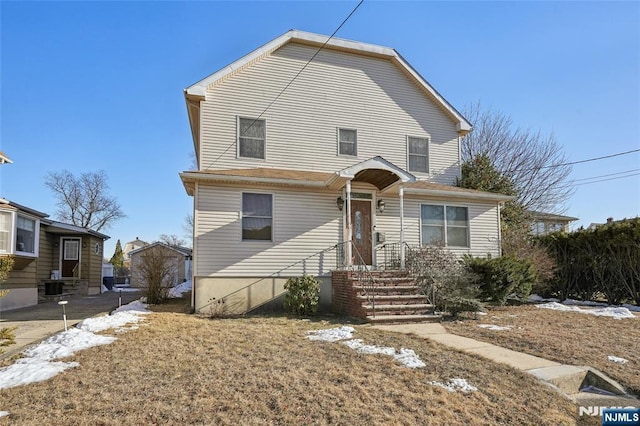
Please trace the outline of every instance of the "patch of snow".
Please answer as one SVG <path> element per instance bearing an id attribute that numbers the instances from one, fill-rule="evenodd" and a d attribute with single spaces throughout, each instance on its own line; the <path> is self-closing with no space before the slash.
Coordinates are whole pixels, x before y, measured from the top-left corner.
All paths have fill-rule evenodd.
<path id="1" fill-rule="evenodd" d="M 108 344 L 114 341 L 114 337 L 93 334 L 94 332 L 101 331 L 111 328 L 117 328 L 129 323 L 137 323 L 141 314 L 150 313 L 140 305 L 133 302 L 133 306 L 111 315 L 87 319 L 78 324 L 77 328 L 72 328 L 49 337 L 39 344 L 24 351 L 24 358 L 20 358 L 13 364 L 0 369 L 0 389 L 8 388 L 46 380 L 67 369 L 78 367 L 80 363 L 74 362 L 57 362 L 52 360 L 68 357 L 81 350 L 95 346 Z"/>
<path id="2" fill-rule="evenodd" d="M 402 348 L 398 351 L 392 347 L 385 347 L 374 345 L 365 345 L 361 339 L 354 339 L 352 340 L 344 341 L 343 344 L 360 353 L 367 354 L 379 354 L 391 356 L 398 362 L 409 368 L 424 368 L 426 365 L 417 355 L 413 350 Z"/>
<path id="3" fill-rule="evenodd" d="M 576 306 L 568 306 L 555 302 L 549 302 L 551 303 L 539 304 L 535 307 L 568 312 L 573 312 L 584 313 L 599 316 L 605 316 L 617 319 L 635 318 L 635 315 L 626 308 L 622 307 L 613 307 L 591 308 L 582 309 Z"/>
<path id="4" fill-rule="evenodd" d="M 509 330 L 513 327 L 509 326 L 500 326 L 492 324 L 479 324 L 478 327 L 495 331 L 502 331 Z"/>
<path id="5" fill-rule="evenodd" d="M 111 291 L 104 285 L 102 285 L 101 288 L 101 293 L 105 293 Z"/>
<path id="6" fill-rule="evenodd" d="M 594 306 L 605 307 L 609 305 L 607 304 L 602 302 L 586 301 L 582 301 L 571 299 L 567 299 L 562 302 L 564 305 L 568 305 L 589 306 Z"/>
<path id="7" fill-rule="evenodd" d="M 487 315 L 489 314 L 485 312 L 481 312 L 480 311 L 476 312 L 477 315 L 481 315 L 482 316 Z"/>
<path id="8" fill-rule="evenodd" d="M 328 329 L 308 331 L 306 337 L 311 340 L 325 341 L 330 342 L 334 342 L 347 339 L 352 339 L 355 330 L 353 327 L 345 326 Z"/>
<path id="9" fill-rule="evenodd" d="M 616 396 L 616 394 L 612 392 L 602 389 L 592 385 L 590 385 L 580 389 L 580 392 L 594 393 L 597 394 L 612 396 Z"/>
<path id="10" fill-rule="evenodd" d="M 72 356 L 75 352 L 95 346 L 104 345 L 109 344 L 116 340 L 114 337 L 97 335 L 90 331 L 83 329 L 75 328 L 71 328 L 67 331 L 58 333 L 46 339 L 36 346 L 32 348 L 25 350 L 24 353 L 27 357 L 44 361 L 48 361 Z"/>
<path id="11" fill-rule="evenodd" d="M 386 347 L 374 345 L 368 345 L 363 343 L 362 339 L 352 339 L 355 329 L 352 327 L 345 326 L 329 329 L 308 331 L 306 337 L 311 340 L 317 340 L 331 342 L 342 341 L 343 344 L 360 353 L 367 354 L 379 354 L 391 356 L 398 362 L 409 368 L 424 368 L 426 365 L 417 355 L 413 350 L 402 348 L 398 351 L 392 347 Z"/>
<path id="12" fill-rule="evenodd" d="M 343 344 L 355 350 L 359 353 L 368 354 L 381 354 L 389 356 L 393 356 L 396 352 L 395 348 L 391 347 L 385 347 L 373 345 L 369 345 L 363 344 L 362 339 L 354 339 L 352 340 L 344 341 Z"/>
<path id="13" fill-rule="evenodd" d="M 0 417 L 8 416 L 10 413 L 6 411 L 0 411 Z"/>
<path id="14" fill-rule="evenodd" d="M 182 297 L 183 292 L 184 293 L 192 290 L 192 282 L 193 281 L 189 280 L 175 286 L 170 289 L 169 290 L 169 297 L 174 298 L 178 298 Z"/>
<path id="15" fill-rule="evenodd" d="M 133 311 L 141 314 L 153 313 L 147 309 L 148 305 L 139 300 L 136 301 L 133 301 L 125 305 L 121 306 L 113 311 L 112 314 L 115 313 L 129 311 Z"/>
<path id="16" fill-rule="evenodd" d="M 466 379 L 458 378 L 452 378 L 446 383 L 447 384 L 435 381 L 430 381 L 429 384 L 441 387 L 445 389 L 450 392 L 455 392 L 459 391 L 465 393 L 473 392 L 479 390 L 474 386 L 473 386 L 466 381 Z"/>
<path id="17" fill-rule="evenodd" d="M 624 358 L 623 358 L 610 355 L 608 356 L 608 360 L 615 363 L 624 364 L 628 363 L 628 360 Z"/>

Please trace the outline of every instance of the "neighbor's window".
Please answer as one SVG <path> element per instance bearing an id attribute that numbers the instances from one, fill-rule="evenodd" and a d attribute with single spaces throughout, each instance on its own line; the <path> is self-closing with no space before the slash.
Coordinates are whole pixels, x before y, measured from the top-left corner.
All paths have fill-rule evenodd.
<path id="1" fill-rule="evenodd" d="M 11 231 L 12 227 L 12 214 L 7 212 L 0 212 L 0 253 L 6 253 L 10 252 Z"/>
<path id="2" fill-rule="evenodd" d="M 17 216 L 16 235 L 16 252 L 35 253 L 35 239 L 36 221 L 22 216 Z"/>
<path id="3" fill-rule="evenodd" d="M 463 207 L 422 204 L 421 210 L 422 245 L 438 245 L 458 247 L 469 247 L 469 232 L 468 207 Z"/>
<path id="4" fill-rule="evenodd" d="M 262 119 L 243 118 L 239 118 L 238 129 L 238 156 L 241 157 L 261 159 L 265 159 L 266 145 L 266 121 Z"/>
<path id="5" fill-rule="evenodd" d="M 248 193 L 242 193 L 242 240 L 261 240 L 272 241 L 272 226 L 273 216 L 272 218 L 273 196 L 270 194 Z"/>
<path id="6" fill-rule="evenodd" d="M 428 173 L 428 145 L 429 141 L 427 138 L 411 137 L 407 137 L 408 151 L 408 165 L 409 171 Z"/>
<path id="7" fill-rule="evenodd" d="M 357 131 L 352 129 L 342 129 L 341 127 L 338 131 L 338 151 L 340 155 L 357 156 Z"/>

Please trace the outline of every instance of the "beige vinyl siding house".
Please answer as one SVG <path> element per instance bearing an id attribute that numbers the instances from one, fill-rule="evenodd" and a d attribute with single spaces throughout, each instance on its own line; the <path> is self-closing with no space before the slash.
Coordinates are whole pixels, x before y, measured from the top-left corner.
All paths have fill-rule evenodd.
<path id="1" fill-rule="evenodd" d="M 194 197 L 194 256 L 192 305 L 195 310 L 205 310 L 214 299 L 233 298 L 237 312 L 245 312 L 281 294 L 285 278 L 305 274 L 317 276 L 323 283 L 321 301 L 330 305 L 332 270 L 348 268 L 359 260 L 373 270 L 382 266 L 385 246 L 394 244 L 398 247 L 434 244 L 434 234 L 455 254 L 500 255 L 499 205 L 511 197 L 453 187 L 456 177 L 460 176 L 459 140 L 472 129 L 469 123 L 393 49 L 318 35 L 292 30 L 184 90 L 199 170 L 180 173 L 187 193 Z M 324 46 L 302 73 L 298 74 L 320 47 Z"/>

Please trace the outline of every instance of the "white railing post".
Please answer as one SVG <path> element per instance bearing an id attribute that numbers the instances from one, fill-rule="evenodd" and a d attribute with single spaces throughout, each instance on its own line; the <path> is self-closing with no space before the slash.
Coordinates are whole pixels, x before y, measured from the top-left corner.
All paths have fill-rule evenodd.
<path id="1" fill-rule="evenodd" d="M 405 251 L 404 228 L 404 189 L 402 185 L 400 185 L 399 188 L 400 212 L 400 267 L 403 271 L 405 268 Z"/>

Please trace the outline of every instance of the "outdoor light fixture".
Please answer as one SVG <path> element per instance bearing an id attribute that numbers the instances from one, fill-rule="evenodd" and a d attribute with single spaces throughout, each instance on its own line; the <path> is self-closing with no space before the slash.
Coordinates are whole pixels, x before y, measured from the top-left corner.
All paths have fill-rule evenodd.
<path id="1" fill-rule="evenodd" d="M 380 213 L 383 213 L 385 209 L 385 201 L 381 199 L 379 199 L 377 203 L 378 209 Z"/>
<path id="2" fill-rule="evenodd" d="M 342 196 L 338 196 L 336 200 L 337 208 L 338 206 L 339 211 L 341 211 L 343 210 L 344 202 L 344 198 L 343 200 Z"/>

